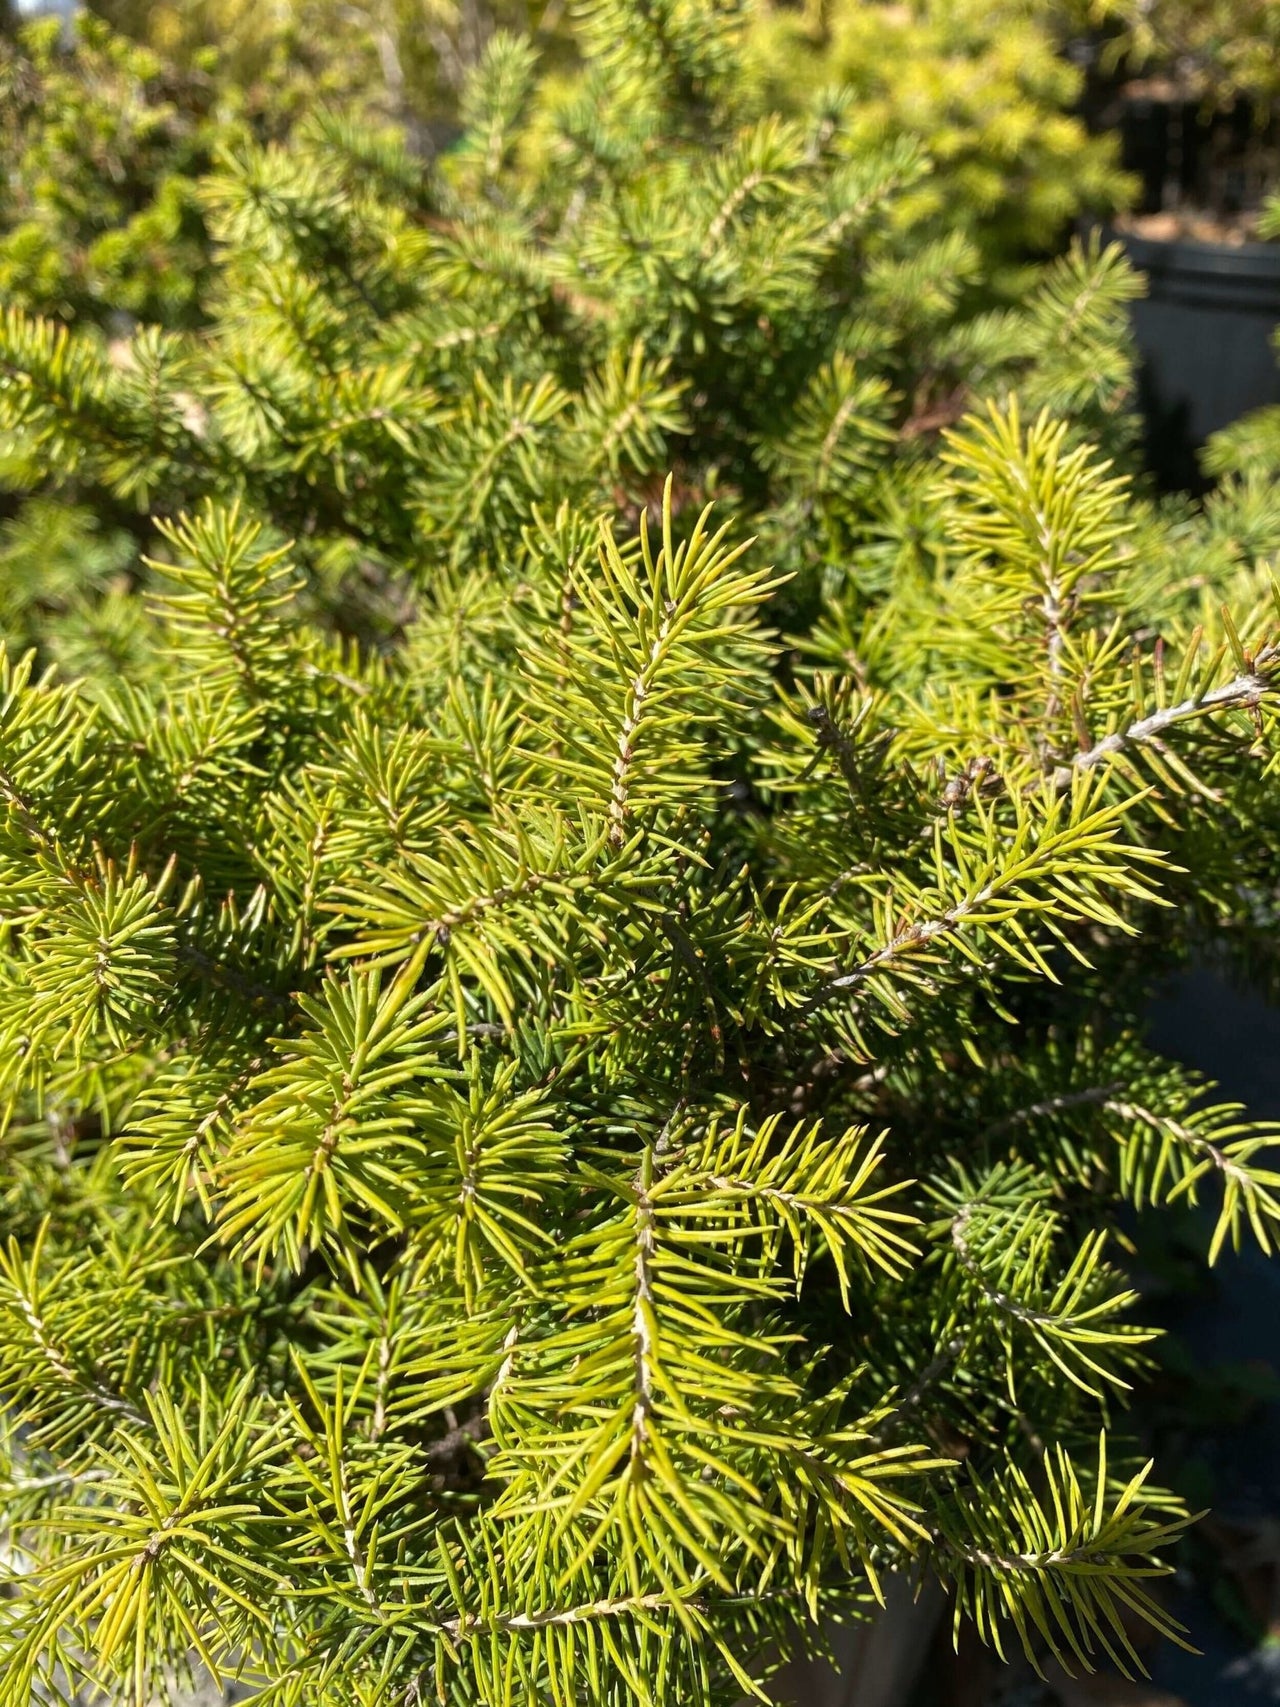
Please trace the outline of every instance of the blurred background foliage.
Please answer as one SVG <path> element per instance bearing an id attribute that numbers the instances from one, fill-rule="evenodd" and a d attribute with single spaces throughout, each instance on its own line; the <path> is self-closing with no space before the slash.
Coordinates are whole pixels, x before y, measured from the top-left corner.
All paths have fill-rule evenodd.
<path id="1" fill-rule="evenodd" d="M 394 122 L 424 158 L 448 149 L 460 133 L 467 80 L 497 30 L 529 37 L 537 48 L 541 73 L 523 148 L 540 135 L 549 147 L 587 96 L 576 45 L 588 8 L 480 0 L 201 0 L 181 5 L 100 0 L 68 31 L 53 17 L 0 41 L 0 299 L 70 320 L 103 320 L 113 310 L 176 329 L 203 323 L 209 245 L 194 182 L 239 145 L 286 138 L 304 112 L 326 104 L 361 122 Z M 1131 187 L 1118 166 L 1114 138 L 1091 136 L 1077 115 L 1083 74 L 1059 52 L 1061 16 L 1014 1 L 936 0 L 913 7 L 848 0 L 801 8 L 756 2 L 733 10 L 745 36 L 743 112 L 797 115 L 825 97 L 838 123 L 869 146 L 906 136 L 924 147 L 934 170 L 899 207 L 903 222 L 944 215 L 951 231 L 979 244 L 990 290 L 1011 297 L 1021 288 L 1020 263 L 1058 247 L 1071 221 L 1083 213 L 1105 216 L 1125 204 Z M 547 189 L 549 156 L 534 145 L 529 172 Z"/>
<path id="2" fill-rule="evenodd" d="M 1007 257 L 1053 248 L 1075 215 L 1123 206 L 1131 187 L 1118 167 L 1114 138 L 1089 135 L 1076 112 L 1083 88 L 1083 72 L 1060 52 L 1068 17 L 1044 6 L 952 0 L 912 6 L 833 0 L 828 5 L 760 6 L 751 30 L 753 63 L 769 102 L 791 112 L 825 87 L 842 86 L 864 135 L 904 134 L 923 138 L 939 171 L 919 192 L 936 212 L 945 211 L 977 236 L 989 254 Z"/>
<path id="3" fill-rule="evenodd" d="M 438 117 L 454 107 L 467 74 L 495 28 L 536 29 L 543 9 L 511 0 L 363 0 L 197 0 L 182 4 L 151 4 L 146 0 L 97 0 L 92 10 L 120 31 L 179 65 L 195 65 L 214 49 L 228 78 L 244 86 L 287 83 L 316 78 L 381 102 L 393 117 Z"/>

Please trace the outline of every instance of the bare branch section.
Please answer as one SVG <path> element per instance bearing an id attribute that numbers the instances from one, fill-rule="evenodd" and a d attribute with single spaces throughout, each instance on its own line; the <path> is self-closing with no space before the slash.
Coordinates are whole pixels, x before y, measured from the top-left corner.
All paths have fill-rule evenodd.
<path id="1" fill-rule="evenodd" d="M 636 1242 L 634 1264 L 635 1293 L 632 1323 L 632 1351 L 634 1370 L 634 1401 L 632 1409 L 630 1459 L 634 1466 L 643 1460 L 649 1436 L 649 1419 L 654 1403 L 654 1378 L 657 1353 L 652 1267 L 655 1249 L 655 1218 L 649 1191 L 652 1178 L 653 1151 L 649 1149 L 635 1186 Z"/>
<path id="2" fill-rule="evenodd" d="M 1205 1158 L 1224 1176 L 1247 1189 L 1254 1183 L 1249 1170 L 1234 1163 L 1222 1148 L 1181 1121 L 1165 1116 L 1120 1095 L 1123 1085 L 1118 1081 L 1049 1097 L 1010 1112 L 986 1129 L 986 1136 L 990 1137 L 1020 1125 L 1090 1105 L 1126 1121 L 1147 1126 L 1160 1135 L 1169 1137 Z"/>
<path id="3" fill-rule="evenodd" d="M 21 1312 L 48 1366 L 61 1381 L 82 1391 L 97 1407 L 141 1427 L 150 1427 L 149 1418 L 136 1406 L 100 1379 L 77 1370 L 51 1332 L 33 1300 L 21 1294 L 18 1301 Z"/>
<path id="4" fill-rule="evenodd" d="M 1223 711 L 1254 709 L 1273 688 L 1271 667 L 1280 662 L 1280 647 L 1267 646 L 1258 653 L 1251 670 L 1203 695 L 1189 697 L 1114 732 L 1090 748 L 1075 755 L 1070 766 L 1060 766 L 1054 775 L 1055 787 L 1069 787 L 1073 773 L 1093 769 L 1107 758 L 1157 738 L 1174 724 L 1192 717 Z"/>
<path id="5" fill-rule="evenodd" d="M 951 1221 L 950 1239 L 957 1258 L 965 1272 L 975 1281 L 986 1300 L 994 1307 L 1029 1327 L 1053 1328 L 1061 1319 L 1050 1312 L 1038 1311 L 1022 1303 L 1010 1294 L 990 1285 L 972 1254 L 966 1236 L 975 1206 L 970 1203 Z"/>
<path id="6" fill-rule="evenodd" d="M 952 933 L 969 916 L 993 897 L 994 887 L 987 886 L 937 917 L 921 921 L 899 933 L 856 967 L 825 984 L 811 998 L 802 1010 L 803 1018 L 834 996 L 856 990 L 878 971 L 907 954 L 925 948 L 933 941 Z"/>

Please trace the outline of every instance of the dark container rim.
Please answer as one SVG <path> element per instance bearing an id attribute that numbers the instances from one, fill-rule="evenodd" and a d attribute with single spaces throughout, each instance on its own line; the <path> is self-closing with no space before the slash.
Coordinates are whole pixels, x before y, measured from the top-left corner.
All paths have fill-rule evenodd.
<path id="1" fill-rule="evenodd" d="M 1196 274 L 1241 281 L 1254 280 L 1264 284 L 1273 280 L 1280 284 L 1280 243 L 1251 243 L 1239 244 L 1211 243 L 1188 237 L 1165 239 L 1148 237 L 1107 224 L 1095 227 L 1103 241 L 1120 241 L 1136 266 L 1145 271 Z"/>

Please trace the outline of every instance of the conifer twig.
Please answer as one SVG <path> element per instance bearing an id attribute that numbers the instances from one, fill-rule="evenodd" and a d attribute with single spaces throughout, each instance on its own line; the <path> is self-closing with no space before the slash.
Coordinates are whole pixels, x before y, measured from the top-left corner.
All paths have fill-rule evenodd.
<path id="1" fill-rule="evenodd" d="M 1059 767 L 1053 775 L 1057 787 L 1068 787 L 1073 773 L 1092 769 L 1109 757 L 1156 737 L 1171 726 L 1192 717 L 1220 711 L 1255 708 L 1274 688 L 1271 667 L 1280 661 L 1280 647 L 1267 645 L 1258 652 L 1250 670 L 1203 694 L 1190 696 L 1177 704 L 1158 710 L 1111 734 L 1073 757 L 1070 767 Z"/>

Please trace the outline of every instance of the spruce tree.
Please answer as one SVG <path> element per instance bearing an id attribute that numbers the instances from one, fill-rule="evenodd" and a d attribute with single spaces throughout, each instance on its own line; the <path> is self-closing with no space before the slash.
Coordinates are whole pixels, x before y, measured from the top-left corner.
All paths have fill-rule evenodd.
<path id="1" fill-rule="evenodd" d="M 114 366 L 93 336 L 13 313 L 0 384 L 22 490 L 146 545 L 145 586 L 114 594 L 131 667 L 113 672 L 78 629 L 39 614 L 0 694 L 0 999 L 5 1247 L 0 1288 L 7 1589 L 0 1607 L 0 1707 L 82 1690 L 146 1702 L 188 1669 L 248 1679 L 270 1707 L 737 1701 L 836 1617 L 870 1611 L 890 1574 L 934 1574 L 997 1649 L 1132 1668 L 1135 1617 L 1179 1638 L 1154 1583 L 1187 1516 L 1137 1452 L 1123 1413 L 1153 1340 L 1124 1269 L 1123 1217 L 1204 1201 L 1207 1256 L 1280 1227 L 1276 1134 L 1143 1043 L 1151 980 L 1206 934 L 1258 967 L 1275 951 L 1278 497 L 1258 474 L 1235 477 L 1201 510 L 1150 501 L 1122 475 L 1131 379 L 1119 322 L 1132 281 L 1115 257 L 1077 250 L 1018 308 L 968 303 L 944 236 L 897 199 L 911 152 L 842 151 L 841 103 L 825 99 L 809 127 L 735 109 L 741 36 L 720 12 L 607 3 L 582 14 L 583 81 L 540 90 L 525 46 L 501 40 L 473 88 L 461 147 L 429 180 L 393 143 L 323 117 L 286 147 L 243 150 L 201 190 L 224 247 L 208 333 L 141 332 Z"/>

